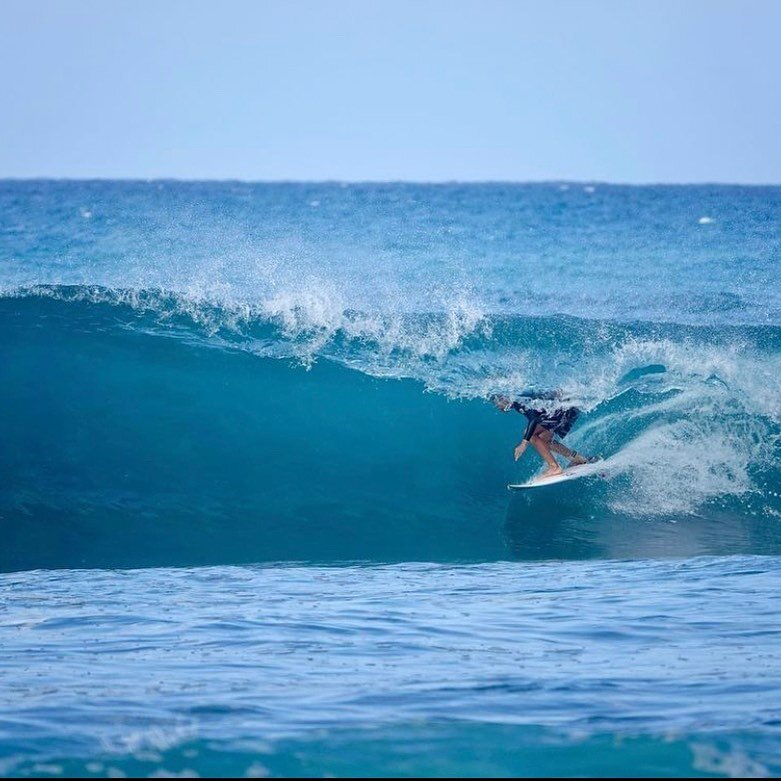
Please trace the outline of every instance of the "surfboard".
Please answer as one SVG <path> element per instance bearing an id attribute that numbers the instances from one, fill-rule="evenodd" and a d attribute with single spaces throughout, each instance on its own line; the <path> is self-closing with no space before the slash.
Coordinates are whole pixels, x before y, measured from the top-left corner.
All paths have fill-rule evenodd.
<path id="1" fill-rule="evenodd" d="M 605 463 L 602 459 L 597 462 L 570 467 L 564 470 L 561 474 L 546 478 L 536 477 L 526 483 L 520 484 L 508 484 L 507 488 L 514 491 L 519 490 L 524 490 L 545 487 L 589 476 L 606 476 Z"/>

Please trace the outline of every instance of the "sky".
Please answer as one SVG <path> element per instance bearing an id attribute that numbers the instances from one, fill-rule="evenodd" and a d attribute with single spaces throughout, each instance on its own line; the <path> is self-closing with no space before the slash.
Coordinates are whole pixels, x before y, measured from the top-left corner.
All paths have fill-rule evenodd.
<path id="1" fill-rule="evenodd" d="M 0 177 L 239 179 L 243 180 L 578 181 L 781 183 L 781 0 L 195 0 L 0 0 Z"/>

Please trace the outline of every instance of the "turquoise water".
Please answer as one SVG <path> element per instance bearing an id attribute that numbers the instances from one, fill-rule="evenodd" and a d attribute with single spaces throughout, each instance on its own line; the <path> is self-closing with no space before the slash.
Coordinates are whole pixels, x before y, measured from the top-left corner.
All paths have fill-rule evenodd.
<path id="1" fill-rule="evenodd" d="M 536 185 L 342 185 L 140 182 L 0 182 L 0 505 L 0 773 L 7 774 L 390 775 L 764 775 L 781 773 L 778 600 L 781 553 L 781 187 L 629 187 L 556 183 Z M 504 488 L 541 468 L 534 453 L 511 460 L 525 420 L 493 409 L 488 393 L 557 388 L 583 411 L 567 442 L 610 460 L 607 475 L 519 495 Z"/>

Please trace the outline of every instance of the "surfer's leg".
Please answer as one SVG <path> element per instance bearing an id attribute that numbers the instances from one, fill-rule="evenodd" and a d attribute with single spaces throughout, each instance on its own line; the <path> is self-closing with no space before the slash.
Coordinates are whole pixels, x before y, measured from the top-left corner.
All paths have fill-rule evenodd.
<path id="1" fill-rule="evenodd" d="M 569 466 L 574 466 L 589 463 L 589 459 L 586 457 L 569 448 L 562 443 L 552 439 L 550 445 L 550 449 L 554 452 L 566 457 L 570 462 Z"/>
<path id="2" fill-rule="evenodd" d="M 552 454 L 550 445 L 552 438 L 552 433 L 546 429 L 538 428 L 538 431 L 532 436 L 531 441 L 532 444 L 549 467 L 543 476 L 550 476 L 562 473 L 562 469 Z"/>

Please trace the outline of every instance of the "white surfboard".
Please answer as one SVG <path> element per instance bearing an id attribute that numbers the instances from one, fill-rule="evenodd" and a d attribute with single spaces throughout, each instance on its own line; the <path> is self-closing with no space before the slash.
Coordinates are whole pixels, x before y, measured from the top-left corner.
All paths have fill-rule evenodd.
<path id="1" fill-rule="evenodd" d="M 549 486 L 576 479 L 589 476 L 606 476 L 605 461 L 601 459 L 597 462 L 570 467 L 566 469 L 560 474 L 549 477 L 536 477 L 526 483 L 520 484 L 508 484 L 508 490 L 525 490 Z"/>

